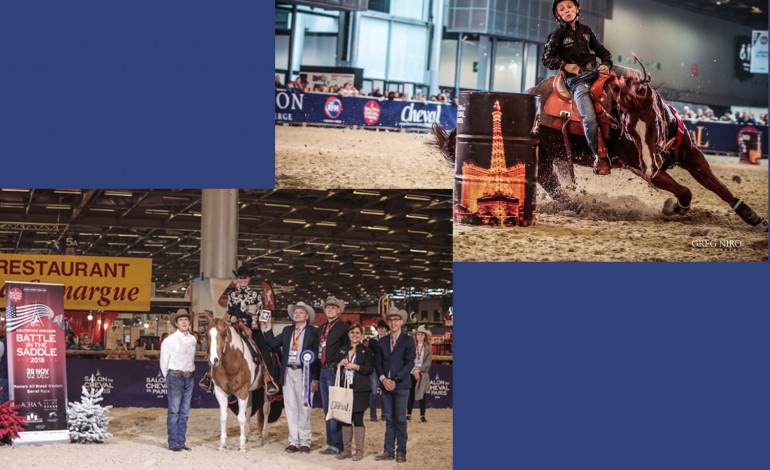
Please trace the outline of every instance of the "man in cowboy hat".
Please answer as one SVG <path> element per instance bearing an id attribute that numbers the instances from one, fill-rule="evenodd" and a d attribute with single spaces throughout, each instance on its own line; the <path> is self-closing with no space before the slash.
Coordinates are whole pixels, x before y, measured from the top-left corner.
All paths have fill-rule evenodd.
<path id="1" fill-rule="evenodd" d="M 171 318 L 171 322 L 177 331 L 167 337 L 161 346 L 160 359 L 161 372 L 166 379 L 168 391 L 168 410 L 167 421 L 169 449 L 173 451 L 191 450 L 186 444 L 186 433 L 194 382 L 193 377 L 195 370 L 194 359 L 197 342 L 194 336 L 190 333 L 191 317 L 187 310 L 179 309 Z"/>
<path id="2" fill-rule="evenodd" d="M 345 302 L 333 296 L 329 296 L 324 303 L 324 311 L 327 321 L 320 328 L 320 338 L 319 355 L 321 360 L 320 387 L 324 413 L 328 413 L 329 399 L 329 387 L 333 385 L 335 381 L 337 363 L 332 360 L 343 347 L 349 344 L 347 333 L 349 325 L 339 320 L 340 315 L 344 309 Z M 341 427 L 337 421 L 332 419 L 326 422 L 327 447 L 319 452 L 323 454 L 332 455 L 339 454 L 343 449 L 343 443 Z"/>
<path id="3" fill-rule="evenodd" d="M 267 343 L 274 349 L 281 348 L 285 359 L 281 367 L 280 382 L 283 387 L 284 405 L 289 432 L 289 445 L 285 448 L 286 452 L 293 453 L 298 452 L 309 453 L 312 434 L 311 425 L 312 393 L 318 392 L 320 363 L 317 357 L 319 342 L 318 330 L 310 324 L 315 318 L 314 308 L 302 302 L 289 306 L 288 313 L 294 324 L 284 328 L 279 335 L 275 336 L 272 330 L 272 318 L 262 325 Z"/>
<path id="4" fill-rule="evenodd" d="M 386 423 L 386 429 L 384 443 L 384 452 L 376 456 L 375 460 L 395 460 L 399 463 L 406 462 L 407 442 L 407 403 L 411 386 L 410 374 L 413 368 L 416 354 L 415 344 L 412 338 L 402 332 L 402 328 L 407 321 L 407 312 L 394 306 L 383 316 L 390 327 L 390 334 L 380 340 L 377 356 L 375 362 L 375 369 L 383 388 L 383 412 Z"/>
<path id="5" fill-rule="evenodd" d="M 242 323 L 246 328 L 237 328 L 235 329 L 252 337 L 257 346 L 268 373 L 267 392 L 269 396 L 275 395 L 278 391 L 276 378 L 279 374 L 279 368 L 272 355 L 262 332 L 259 328 L 259 324 L 255 319 L 258 315 L 263 305 L 261 297 L 257 292 L 248 286 L 255 272 L 244 266 L 240 266 L 234 273 L 237 278 L 237 288 L 229 293 L 227 303 L 229 320 L 235 324 Z"/>
<path id="6" fill-rule="evenodd" d="M 377 408 L 375 403 L 378 390 L 381 389 L 377 373 L 369 374 L 371 390 L 369 405 L 370 411 L 370 419 L 373 423 L 377 421 Z M 374 359 L 376 357 L 380 339 L 386 336 L 389 330 L 387 323 L 384 320 L 380 319 L 377 324 L 376 328 L 377 332 L 376 336 L 370 339 L 368 345 Z"/>

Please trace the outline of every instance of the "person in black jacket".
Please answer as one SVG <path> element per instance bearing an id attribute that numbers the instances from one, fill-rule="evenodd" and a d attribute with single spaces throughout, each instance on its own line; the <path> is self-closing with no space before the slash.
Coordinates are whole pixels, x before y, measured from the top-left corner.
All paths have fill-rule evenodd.
<path id="1" fill-rule="evenodd" d="M 369 396 L 371 388 L 369 377 L 374 372 L 374 359 L 370 349 L 363 345 L 363 327 L 358 322 L 349 326 L 348 337 L 351 343 L 341 349 L 335 356 L 335 361 L 344 367 L 341 371 L 345 376 L 340 377 L 340 383 L 345 383 L 346 377 L 349 383 L 351 380 L 354 392 L 352 419 L 352 424 L 341 423 L 344 450 L 337 456 L 339 460 L 351 457 L 353 436 L 355 435 L 356 452 L 352 459 L 359 462 L 363 457 L 365 430 L 363 420 L 364 414 L 369 405 Z"/>
<path id="2" fill-rule="evenodd" d="M 612 55 L 598 39 L 590 27 L 578 22 L 580 7 L 578 0 L 553 0 L 552 11 L 560 25 L 549 34 L 544 50 L 542 61 L 545 66 L 551 70 L 560 69 L 564 71 L 567 84 L 572 91 L 577 107 L 583 119 L 584 130 L 588 144 L 594 155 L 594 173 L 601 175 L 610 175 L 611 165 L 608 157 L 599 155 L 598 142 L 598 126 L 595 112 L 590 95 L 590 88 L 601 72 L 607 74 L 612 66 Z M 596 63 L 597 55 L 601 62 L 597 69 Z"/>
<path id="3" fill-rule="evenodd" d="M 320 339 L 319 355 L 321 359 L 320 386 L 324 415 L 328 414 L 329 400 L 329 387 L 334 384 L 337 364 L 334 355 L 341 349 L 348 344 L 348 325 L 339 319 L 345 305 L 344 301 L 333 296 L 329 296 L 324 303 L 324 312 L 328 321 L 319 327 Z M 341 429 L 337 420 L 326 420 L 326 429 L 327 447 L 319 452 L 326 455 L 338 455 L 343 449 L 343 445 Z"/>
<path id="4" fill-rule="evenodd" d="M 379 380 L 376 374 L 370 374 L 370 381 L 371 389 L 369 402 L 370 416 L 370 420 L 373 422 L 377 422 L 377 414 L 376 399 L 379 386 Z M 386 322 L 383 320 L 379 320 L 376 328 L 378 333 L 377 336 L 370 338 L 369 341 L 368 346 L 372 354 L 372 358 L 376 358 L 379 345 L 379 340 L 388 334 L 389 329 Z"/>
<path id="5" fill-rule="evenodd" d="M 293 325 L 285 327 L 277 337 L 272 331 L 272 318 L 261 325 L 265 332 L 265 340 L 272 349 L 281 348 L 284 359 L 279 376 L 283 391 L 284 405 L 289 432 L 289 445 L 284 449 L 290 453 L 300 452 L 309 453 L 312 434 L 310 418 L 312 407 L 312 394 L 319 390 L 319 374 L 320 364 L 316 356 L 319 345 L 318 330 L 310 324 L 315 317 L 314 309 L 302 301 L 294 305 L 290 305 L 288 309 Z"/>

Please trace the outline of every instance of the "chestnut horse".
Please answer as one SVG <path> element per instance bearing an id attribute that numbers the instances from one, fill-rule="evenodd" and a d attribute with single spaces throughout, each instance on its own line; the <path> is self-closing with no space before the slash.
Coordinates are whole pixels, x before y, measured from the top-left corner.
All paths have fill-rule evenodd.
<path id="1" fill-rule="evenodd" d="M 756 214 L 747 203 L 734 195 L 713 173 L 703 153 L 692 142 L 690 136 L 676 112 L 649 84 L 651 79 L 642 65 L 644 76 L 628 73 L 608 79 L 606 88 L 610 102 L 604 117 L 613 122 L 605 142 L 613 168 L 626 168 L 641 177 L 655 187 L 672 193 L 675 197 L 666 200 L 662 212 L 667 215 L 684 215 L 689 211 L 692 195 L 690 190 L 673 179 L 665 170 L 678 166 L 688 171 L 698 183 L 715 193 L 725 202 L 748 224 L 765 232 L 769 231 L 767 219 Z M 538 151 L 538 182 L 554 200 L 575 211 L 580 211 L 580 205 L 572 200 L 562 186 L 557 168 L 567 167 L 568 174 L 572 171 L 570 162 L 584 166 L 593 166 L 593 155 L 582 133 L 569 135 L 570 150 L 566 148 L 562 131 L 542 124 L 548 119 L 544 112 L 545 104 L 553 92 L 553 77 L 549 77 L 526 93 L 540 95 L 539 124 L 536 131 L 540 140 Z M 435 146 L 439 148 L 450 165 L 454 167 L 456 129 L 447 134 L 439 125 L 434 124 Z"/>
<path id="2" fill-rule="evenodd" d="M 220 422 L 221 430 L 219 451 L 226 450 L 226 426 L 228 406 L 228 398 L 231 394 L 237 398 L 238 406 L 237 417 L 240 429 L 239 451 L 245 451 L 249 431 L 249 423 L 252 407 L 252 391 L 262 389 L 264 394 L 263 405 L 257 413 L 259 423 L 262 428 L 262 444 L 266 443 L 268 419 L 271 404 L 263 380 L 263 364 L 255 361 L 244 339 L 227 320 L 220 318 L 212 318 L 209 314 L 208 318 L 207 335 L 209 343 L 209 362 L 212 368 L 212 377 L 214 385 L 214 392 L 220 408 Z"/>

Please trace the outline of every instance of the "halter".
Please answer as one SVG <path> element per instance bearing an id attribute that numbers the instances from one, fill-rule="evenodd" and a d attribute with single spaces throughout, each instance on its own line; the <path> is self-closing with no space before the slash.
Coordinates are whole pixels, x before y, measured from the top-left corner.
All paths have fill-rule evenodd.
<path id="1" fill-rule="evenodd" d="M 220 352 L 219 350 L 220 359 L 218 363 L 217 364 L 212 366 L 213 367 L 219 367 L 223 362 L 221 358 L 224 356 L 226 347 L 227 347 L 227 341 L 222 341 L 222 344 Z M 228 329 L 233 328 L 229 325 L 226 325 L 225 334 L 229 333 Z M 211 329 L 216 329 L 215 325 L 214 327 L 210 328 L 209 331 L 211 331 Z M 230 334 L 231 339 L 229 340 L 232 341 L 232 334 Z"/>

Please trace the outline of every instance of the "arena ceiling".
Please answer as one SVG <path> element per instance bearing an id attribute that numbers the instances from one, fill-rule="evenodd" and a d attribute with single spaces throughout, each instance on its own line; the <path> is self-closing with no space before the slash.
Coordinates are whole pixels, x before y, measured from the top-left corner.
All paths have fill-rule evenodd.
<path id="1" fill-rule="evenodd" d="M 240 190 L 239 195 L 238 259 L 257 271 L 254 281 L 268 281 L 275 290 L 279 309 L 296 300 L 311 302 L 332 293 L 359 307 L 377 304 L 379 297 L 386 293 L 398 298 L 414 300 L 452 295 L 452 254 L 451 191 L 431 190 Z M 0 195 L 0 253 L 35 254 L 71 254 L 97 256 L 151 257 L 153 261 L 152 279 L 158 297 L 183 296 L 183 289 L 193 277 L 200 275 L 201 190 L 3 190 Z M 67 238 L 77 239 L 77 247 L 66 247 Z"/>
<path id="2" fill-rule="evenodd" d="M 698 13 L 731 21 L 749 26 L 755 29 L 767 30 L 768 26 L 768 12 L 767 14 L 768 2 L 765 0 L 654 0 L 675 7 L 684 9 L 692 13 Z"/>

